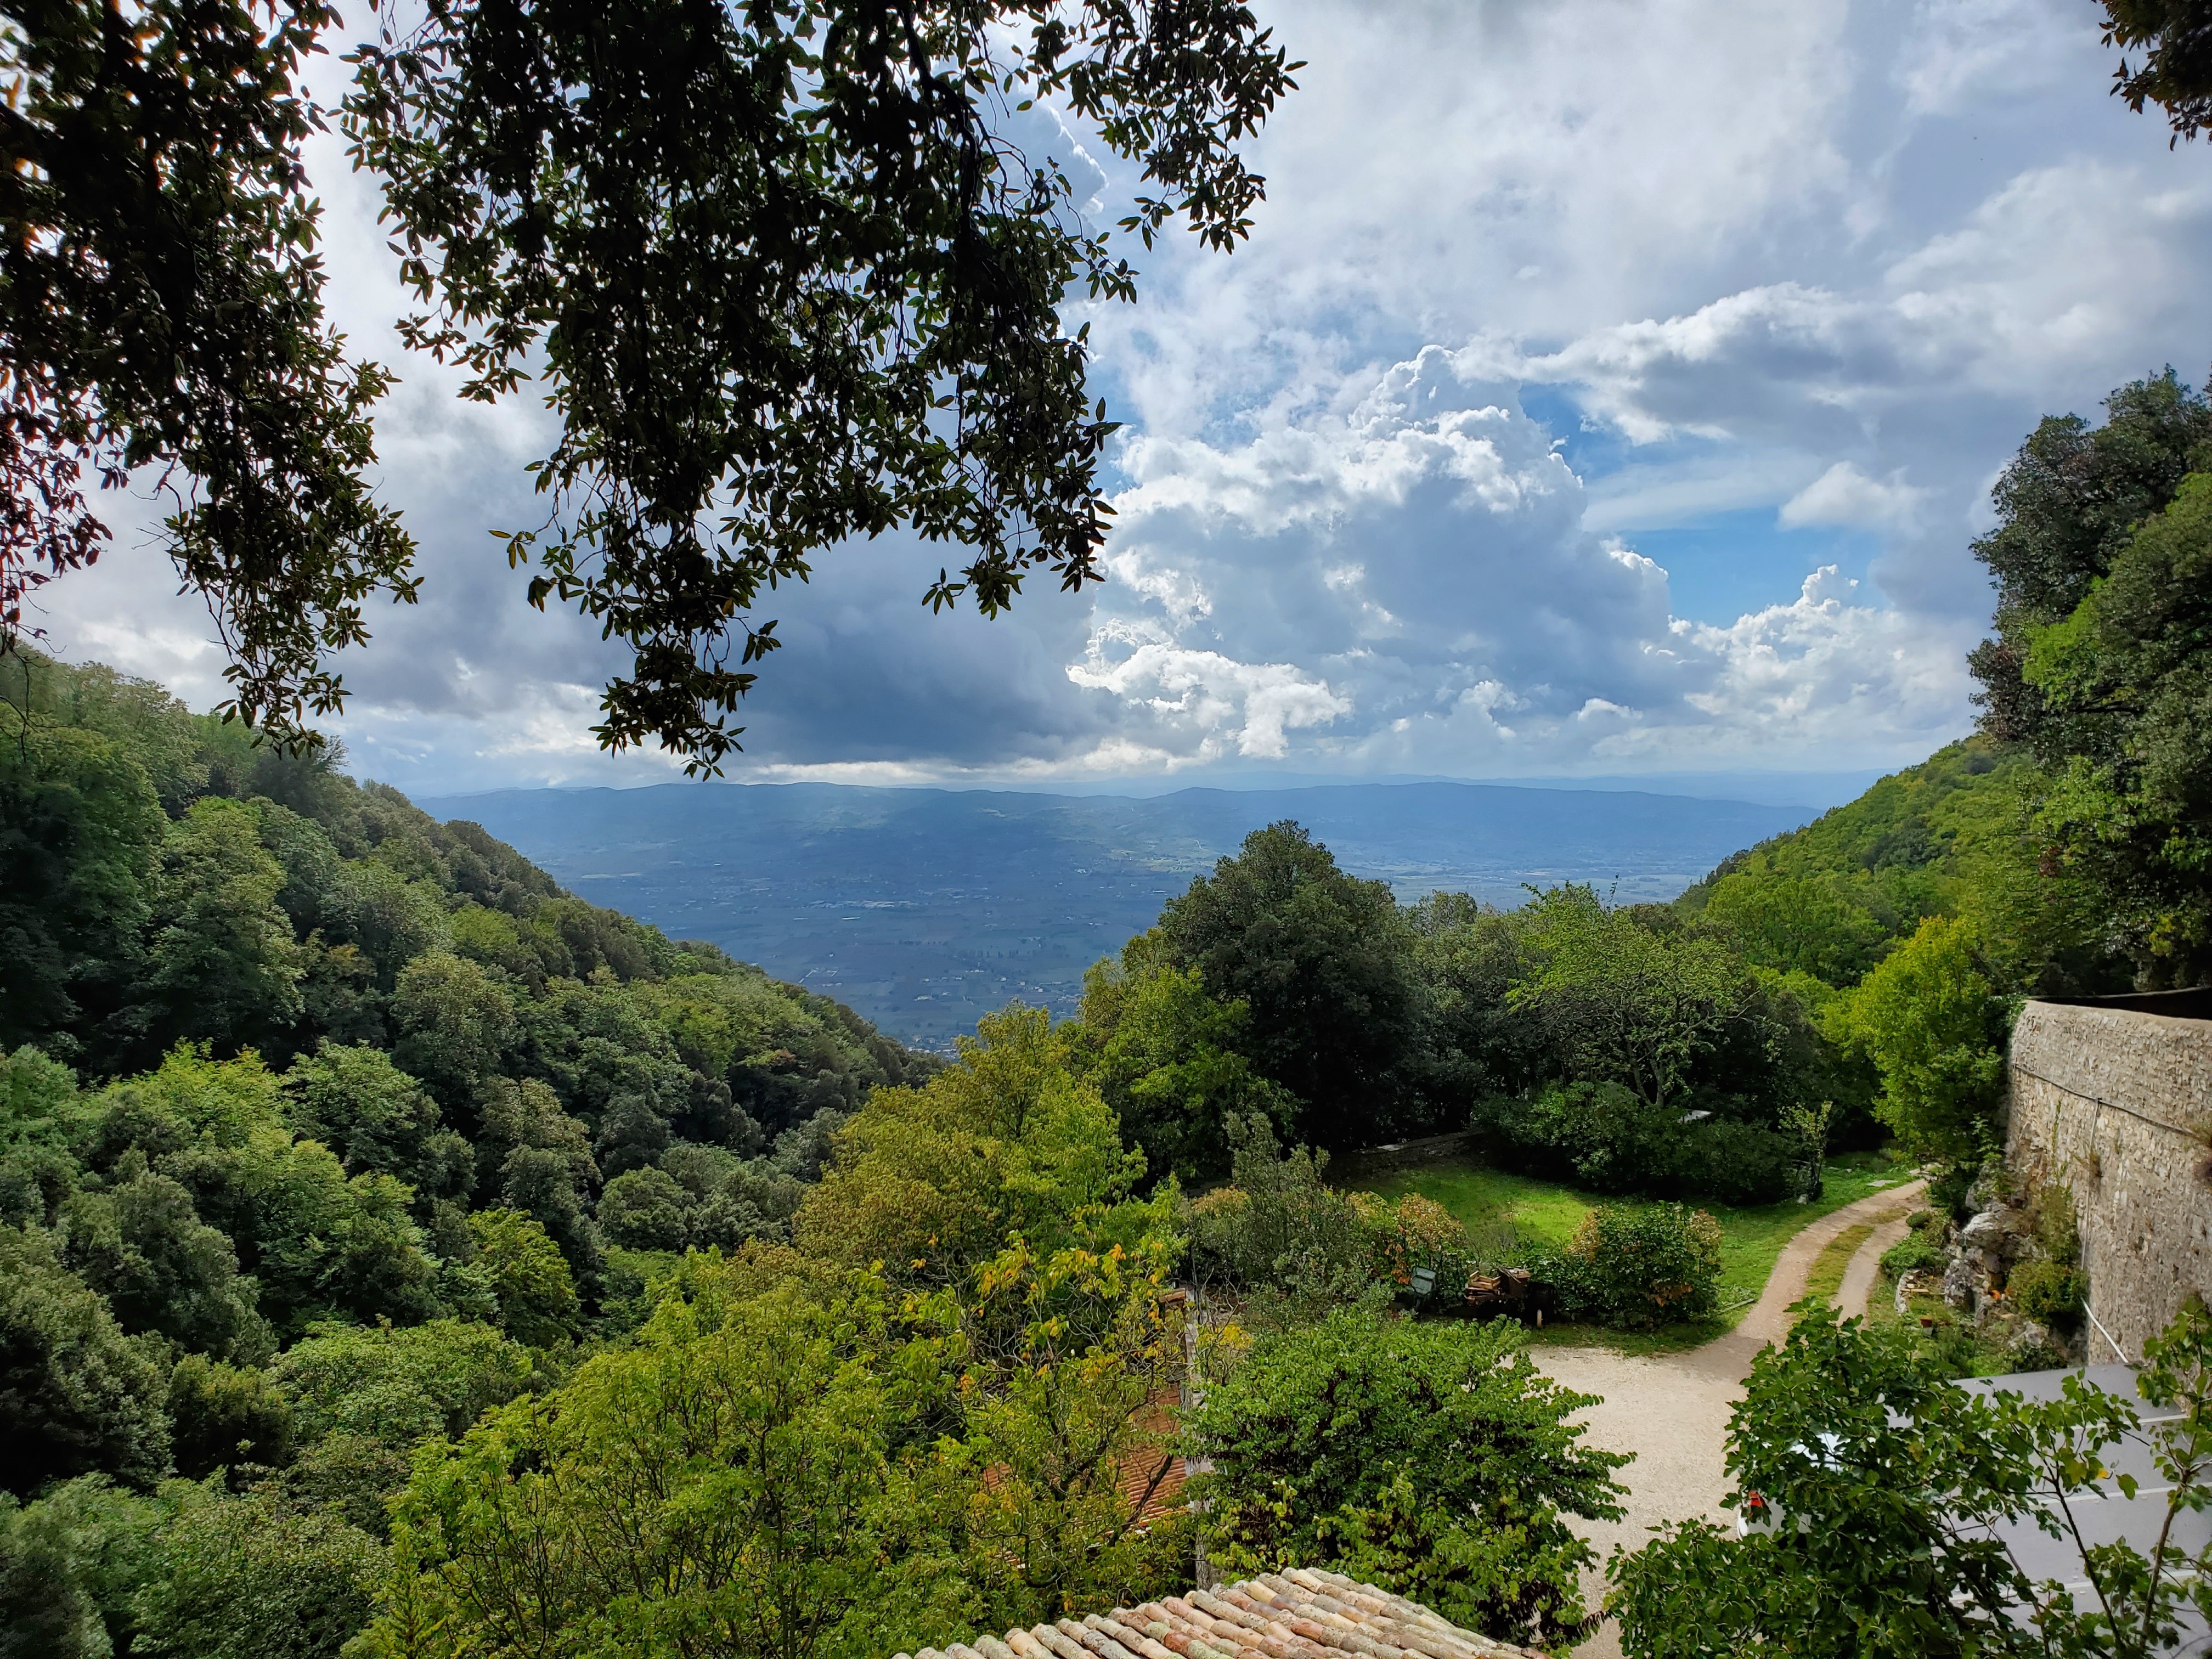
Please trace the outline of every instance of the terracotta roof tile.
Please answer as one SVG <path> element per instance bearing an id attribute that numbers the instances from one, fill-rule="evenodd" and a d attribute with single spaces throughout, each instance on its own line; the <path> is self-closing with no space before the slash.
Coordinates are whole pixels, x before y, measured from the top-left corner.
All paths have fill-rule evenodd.
<path id="1" fill-rule="evenodd" d="M 944 1650 L 925 1649 L 896 1659 L 1539 1659 L 1529 1651 L 1461 1628 L 1415 1602 L 1333 1572 L 1294 1569 L 1097 1615 L 1009 1632 L 1003 1639 L 985 1636 Z"/>

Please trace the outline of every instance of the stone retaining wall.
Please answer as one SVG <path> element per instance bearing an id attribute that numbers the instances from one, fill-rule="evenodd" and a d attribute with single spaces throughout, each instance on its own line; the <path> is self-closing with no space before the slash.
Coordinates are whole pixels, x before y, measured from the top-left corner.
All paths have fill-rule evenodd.
<path id="1" fill-rule="evenodd" d="M 2008 1162 L 2020 1174 L 2067 1182 L 2075 1195 L 2095 1327 L 2087 1334 L 2090 1363 L 2140 1359 L 2144 1341 L 2164 1329 L 2192 1291 L 2212 1302 L 2212 1159 L 2205 1135 L 2212 1125 L 2212 1022 L 2099 1006 L 2029 1002 L 2013 1033 L 2008 1075 Z"/>

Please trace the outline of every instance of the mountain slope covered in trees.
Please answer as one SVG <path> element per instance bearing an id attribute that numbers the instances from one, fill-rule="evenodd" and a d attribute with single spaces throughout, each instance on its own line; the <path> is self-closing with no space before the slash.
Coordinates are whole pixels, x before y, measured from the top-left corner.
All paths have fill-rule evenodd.
<path id="1" fill-rule="evenodd" d="M 348 779 L 328 751 L 301 757 L 250 745 L 240 727 L 191 714 L 156 686 L 24 655 L 7 663 L 13 696 L 0 714 L 0 823 L 10 878 L 0 897 L 0 1053 L 7 1053 L 8 1220 L 61 1225 L 58 1271 L 85 1267 L 87 1229 L 115 1231 L 124 1255 L 183 1251 L 214 1217 L 238 1260 L 230 1321 L 279 1340 L 330 1314 L 399 1320 L 489 1308 L 470 1270 L 524 1222 L 556 1244 L 577 1301 L 571 1336 L 635 1277 L 621 1252 L 776 1235 L 824 1156 L 828 1136 L 877 1086 L 918 1081 L 933 1068 L 838 1004 L 575 897 L 477 825 L 435 823 L 393 790 Z M 137 1182 L 145 1204 L 86 1220 L 84 1192 L 111 1210 Z"/>
<path id="2" fill-rule="evenodd" d="M 244 1607 L 267 1616 L 272 1650 L 332 1652 L 366 1620 L 368 1588 L 412 1446 L 556 1377 L 580 1353 L 637 1323 L 647 1279 L 686 1247 L 781 1241 L 837 1128 L 879 1087 L 921 1084 L 937 1070 L 838 1004 L 579 898 L 474 824 L 435 823 L 394 791 L 345 777 L 333 752 L 287 756 L 139 681 L 22 652 L 0 664 L 0 1378 L 10 1451 L 0 1485 L 0 1624 L 43 1652 L 232 1651 L 225 1629 Z M 110 1606 L 94 1584 L 137 1587 Z"/>
<path id="3" fill-rule="evenodd" d="M 1734 854 L 1676 900 L 1682 913 L 1727 928 L 1753 960 L 1781 971 L 1802 970 L 1840 988 L 1853 986 L 1928 917 L 1962 918 L 1973 925 L 2006 991 L 2027 994 L 2076 994 L 2126 988 L 2127 962 L 2105 943 L 2092 888 L 2051 860 L 2033 818 L 2043 781 L 2029 756 L 1978 735 L 1876 782 L 1860 797 L 1805 825 Z"/>

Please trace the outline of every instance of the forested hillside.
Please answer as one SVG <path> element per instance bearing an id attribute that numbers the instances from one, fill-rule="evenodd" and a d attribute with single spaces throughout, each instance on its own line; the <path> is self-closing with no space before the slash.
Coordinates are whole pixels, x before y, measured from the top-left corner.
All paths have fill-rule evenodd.
<path id="1" fill-rule="evenodd" d="M 8 659 L 0 743 L 0 1210 L 11 1301 L 2 1389 L 20 1406 L 4 1484 L 19 1495 L 93 1468 L 140 1479 L 313 1458 L 364 1355 L 395 1341 L 447 1382 L 421 1384 L 466 1421 L 482 1389 L 522 1387 L 532 1373 L 527 1355 L 634 1324 L 653 1252 L 785 1237 L 803 1184 L 818 1176 L 831 1134 L 875 1088 L 921 1081 L 934 1069 L 838 1005 L 577 898 L 475 825 L 435 823 L 393 791 L 345 777 L 332 750 L 286 757 L 144 683 L 21 653 Z M 398 1453 L 349 1443 L 319 1474 L 349 1512 L 377 1516 Z M 285 1407 L 271 1379 L 329 1364 L 325 1404 Z"/>
<path id="2" fill-rule="evenodd" d="M 2128 960 L 2108 942 L 2094 890 L 2050 860 L 2033 817 L 2045 781 L 2026 752 L 1977 736 L 1877 782 L 1859 798 L 1806 826 L 1735 854 L 1680 896 L 1678 908 L 1728 929 L 1753 960 L 1782 971 L 1803 971 L 1839 988 L 1854 985 L 1927 917 L 1960 917 L 1973 925 L 2006 991 L 2034 994 L 2078 994 L 2125 988 L 2131 980 Z"/>
<path id="3" fill-rule="evenodd" d="M 1181 1589 L 1194 1528 L 1243 1566 L 1324 1559 L 1411 1591 L 1491 1634 L 1564 1644 L 1580 1629 L 1582 1549 L 1562 1517 L 1612 1513 L 1607 1460 L 1575 1444 L 1577 1409 L 1498 1334 L 1462 1344 L 1371 1316 L 1424 1267 L 1442 1285 L 1520 1267 L 1561 1319 L 1648 1328 L 1715 1314 L 1721 1230 L 1678 1200 L 1748 1209 L 1819 1194 L 1830 1148 L 1887 1139 L 1938 1168 L 1930 1198 L 1953 1212 L 1993 1173 L 2003 1042 L 2021 998 L 2185 977 L 2205 960 L 2202 767 L 2203 583 L 2212 495 L 2171 465 L 2133 538 L 2097 544 L 2075 610 L 2030 628 L 2001 609 L 2026 669 L 1990 681 L 1990 730 L 1727 862 L 1673 904 L 1617 904 L 1589 885 L 1556 884 L 1508 911 L 1449 892 L 1407 906 L 1291 821 L 1254 831 L 1089 974 L 1075 1018 L 1014 1006 L 984 1018 L 950 1063 L 903 1051 L 840 1006 L 574 897 L 496 839 L 344 776 L 332 752 L 287 757 L 137 682 L 20 653 L 0 662 L 0 1618 L 24 1652 L 190 1659 L 619 1651 L 861 1659 Z M 1461 1127 L 1492 1166 L 1591 1196 L 1571 1243 L 1480 1236 L 1433 1201 L 1333 1190 L 1325 1153 Z M 1233 1298 L 1259 1341 L 1218 1329 L 1205 1443 L 1220 1453 L 1204 1514 L 1156 1504 L 1174 1464 L 1179 1277 Z M 2212 417 L 2197 395 L 2160 381 L 2115 394 L 2115 424 L 2142 403 L 2193 446 Z M 1389 1401 L 1353 1430 L 1313 1428 L 1318 1401 Z M 1469 1426 L 1438 1439 L 1433 1389 L 1463 1401 Z M 2073 1283 L 2056 1224 L 2045 1288 Z M 2107 425 L 2069 451 L 2089 479 Z"/>
<path id="4" fill-rule="evenodd" d="M 2115 389 L 2099 425 L 2073 415 L 2046 418 L 2031 433 L 1992 493 L 1999 523 L 1974 545 L 1996 586 L 1993 635 L 1970 656 L 1982 713 L 1978 735 L 1875 785 L 1859 799 L 1728 860 L 1677 902 L 1687 923 L 1726 935 L 1753 963 L 1787 976 L 1831 1042 L 1869 1066 L 1883 1121 L 1906 1142 L 1966 1167 L 1996 1146 L 2000 1057 L 2011 1016 L 2024 998 L 2202 984 L 2212 968 L 2212 401 L 2168 371 Z"/>
<path id="5" fill-rule="evenodd" d="M 410 1051 L 441 1075 L 433 1091 L 449 1111 L 478 1074 L 540 1075 L 561 1086 L 563 1106 L 588 1109 L 595 1137 L 634 1120 L 647 1139 L 686 1127 L 711 1131 L 690 1138 L 744 1146 L 802 1123 L 826 1106 L 850 1109 L 875 1082 L 902 1080 L 919 1061 L 830 1000 L 771 981 L 706 945 L 673 942 L 623 915 L 586 903 L 473 823 L 436 823 L 392 789 L 346 776 L 340 749 L 291 756 L 256 744 L 242 727 L 190 712 L 159 688 L 98 667 L 70 667 L 23 651 L 0 665 L 9 884 L 0 897 L 0 1042 L 33 1042 L 95 1079 L 146 1067 L 182 1041 L 255 1048 L 280 1066 L 326 1042 Z M 490 1036 L 488 1070 L 445 1058 L 438 1023 L 468 1022 Z"/>

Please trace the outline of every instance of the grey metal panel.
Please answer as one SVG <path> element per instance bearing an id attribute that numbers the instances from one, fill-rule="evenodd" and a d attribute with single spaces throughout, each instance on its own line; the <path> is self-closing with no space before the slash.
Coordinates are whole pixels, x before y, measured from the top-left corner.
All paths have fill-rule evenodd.
<path id="1" fill-rule="evenodd" d="M 2003 1542 L 2023 1572 L 2037 1583 L 2054 1581 L 2072 1589 L 2078 1605 L 2088 1604 L 2092 1596 L 2083 1556 L 2074 1534 L 2089 1547 L 2125 1540 L 2148 1555 L 2166 1521 L 2166 1487 L 2145 1438 L 2132 1432 L 2121 1441 L 2098 1448 L 2111 1477 L 2070 1499 L 2071 1527 L 2054 1503 L 2046 1510 L 2062 1530 L 2055 1537 L 2027 1517 L 1986 1531 Z M 2111 1364 L 1963 1380 L 1955 1385 L 1985 1396 L 2008 1391 L 2032 1402 L 2060 1400 L 2067 1378 L 2077 1377 L 2129 1402 L 2142 1424 L 2154 1423 L 2179 1415 L 2174 1408 L 2152 1408 L 2137 1395 L 2135 1367 Z M 2185 1558 L 2212 1546 L 2212 1511 L 2176 1516 L 2170 1540 Z M 2193 1614 L 2185 1621 L 2182 1638 L 2169 1651 L 2192 1659 L 2212 1653 L 2212 1630 Z M 2139 1482 L 2136 1498 L 2122 1496 L 2116 1480 L 2125 1474 Z"/>

